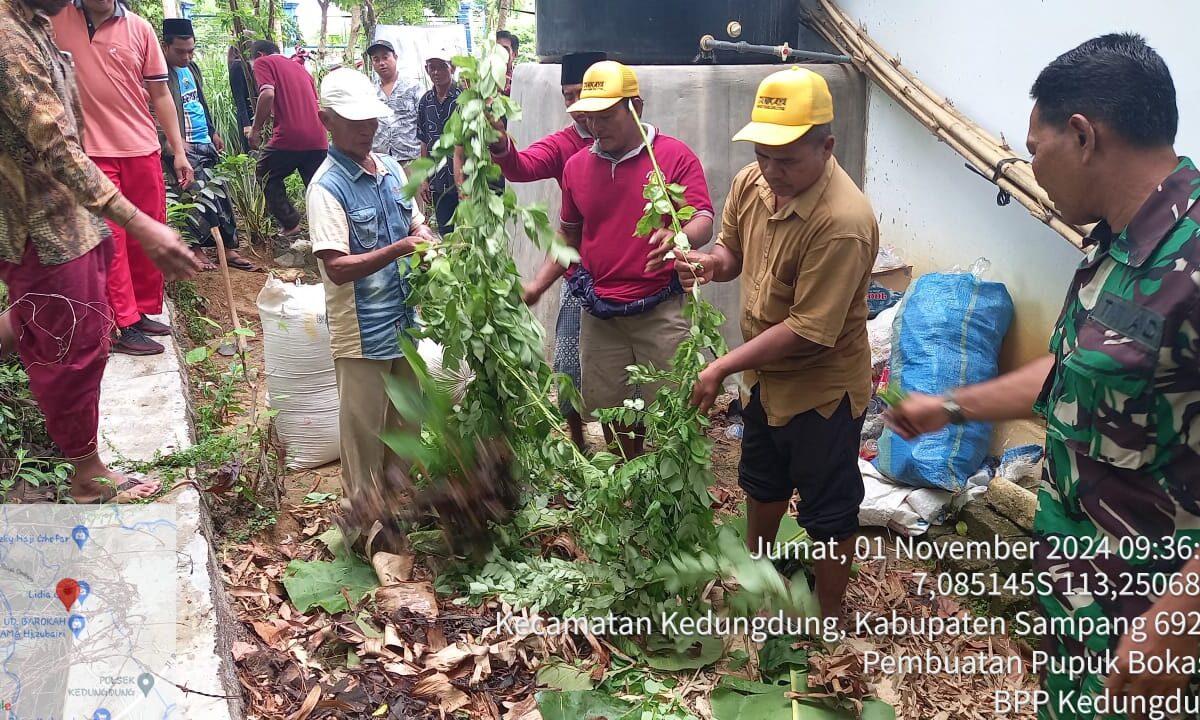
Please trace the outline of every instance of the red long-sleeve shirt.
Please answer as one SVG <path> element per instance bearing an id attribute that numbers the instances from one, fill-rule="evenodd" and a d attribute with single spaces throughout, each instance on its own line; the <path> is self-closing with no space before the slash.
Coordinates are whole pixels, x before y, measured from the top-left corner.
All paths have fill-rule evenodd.
<path id="1" fill-rule="evenodd" d="M 582 227 L 581 264 L 593 275 L 596 295 L 614 302 L 626 303 L 645 298 L 667 287 L 674 272 L 674 262 L 669 262 L 654 274 L 644 272 L 649 239 L 635 235 L 637 225 L 645 209 L 644 186 L 654 167 L 643 144 L 619 159 L 600 152 L 579 152 L 571 157 L 564 170 L 561 217 L 563 227 Z M 666 181 L 686 186 L 685 200 L 696 209 L 696 216 L 713 216 L 713 207 L 702 165 L 694 153 L 681 141 L 659 133 L 647 125 L 647 131 Z"/>
<path id="2" fill-rule="evenodd" d="M 564 168 L 568 159 L 579 151 L 592 145 L 594 139 L 582 135 L 576 126 L 572 125 L 533 143 L 526 149 L 518 151 L 510 137 L 506 149 L 501 153 L 493 153 L 493 159 L 499 165 L 506 180 L 521 183 L 554 178 L 561 188 Z"/>

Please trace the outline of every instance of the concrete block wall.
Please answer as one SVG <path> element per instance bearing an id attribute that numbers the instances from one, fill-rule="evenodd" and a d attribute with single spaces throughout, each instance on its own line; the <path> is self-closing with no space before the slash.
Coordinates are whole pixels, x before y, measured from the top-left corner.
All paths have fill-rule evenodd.
<path id="1" fill-rule="evenodd" d="M 635 66 L 645 101 L 645 119 L 665 133 L 685 141 L 701 159 L 717 214 L 715 236 L 719 229 L 719 217 L 735 173 L 754 160 L 753 145 L 731 142 L 732 136 L 749 120 L 757 84 L 767 75 L 786 66 L 778 64 L 738 66 L 701 65 L 687 66 Z M 559 65 L 520 65 L 514 71 L 513 98 L 523 107 L 523 119 L 510 124 L 510 133 L 520 148 L 571 123 L 561 98 Z M 849 174 L 861 185 L 864 171 L 866 124 L 866 84 L 862 75 L 848 65 L 809 65 L 828 80 L 835 102 L 834 131 L 837 137 L 835 155 Z M 704 294 L 728 317 L 723 332 L 732 347 L 741 343 L 737 312 L 738 282 L 707 286 Z M 557 184 L 553 180 L 513 185 L 522 204 L 541 202 L 549 206 L 551 219 L 557 221 L 560 199 Z M 513 229 L 512 250 L 523 277 L 531 279 L 544 256 L 519 228 Z M 552 347 L 559 293 L 550 290 L 534 311 L 547 330 L 547 348 Z"/>

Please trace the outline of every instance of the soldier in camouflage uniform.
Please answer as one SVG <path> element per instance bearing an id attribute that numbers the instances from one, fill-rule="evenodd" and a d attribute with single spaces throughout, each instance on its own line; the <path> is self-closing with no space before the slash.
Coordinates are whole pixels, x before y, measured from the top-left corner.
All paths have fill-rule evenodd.
<path id="1" fill-rule="evenodd" d="M 1200 616 L 1200 534 L 1200 217 L 1200 172 L 1189 158 L 1176 156 L 1173 146 L 1178 120 L 1173 81 L 1163 60 L 1136 35 L 1107 35 L 1085 43 L 1052 62 L 1035 82 L 1028 143 L 1036 176 L 1067 221 L 1081 225 L 1095 222 L 1045 357 L 993 381 L 959 389 L 942 398 L 913 394 L 890 413 L 893 429 L 908 438 L 956 422 L 1027 418 L 1031 407 L 1047 421 L 1046 464 L 1035 519 L 1035 574 L 1050 592 L 1039 597 L 1045 618 L 1069 620 L 1064 632 L 1045 636 L 1044 648 L 1055 657 L 1088 659 L 1088 670 L 1075 675 L 1049 670 L 1042 681 L 1050 699 L 1039 707 L 1039 719 L 1130 718 L 1125 712 L 1099 713 L 1088 702 L 1126 695 L 1195 697 L 1199 688 L 1189 672 L 1131 675 L 1130 652 L 1188 662 L 1200 653 Z M 1145 618 L 1145 637 L 1083 630 L 1087 621 Z M 1173 617 L 1174 612 L 1191 622 L 1161 627 L 1154 620 Z"/>

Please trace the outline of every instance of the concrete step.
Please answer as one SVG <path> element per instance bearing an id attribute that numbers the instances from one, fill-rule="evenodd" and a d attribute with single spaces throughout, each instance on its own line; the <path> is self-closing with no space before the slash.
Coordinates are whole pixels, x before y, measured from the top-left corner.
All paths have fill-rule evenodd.
<path id="1" fill-rule="evenodd" d="M 213 529 L 204 504 L 195 487 L 187 486 L 166 495 L 161 501 L 175 505 L 178 532 L 177 617 L 177 645 L 174 659 L 159 674 L 188 690 L 180 693 L 176 718 L 215 720 L 243 720 L 241 692 L 230 650 L 230 628 L 236 627 L 210 541 Z M 158 453 L 165 454 L 192 446 L 193 435 L 189 420 L 186 377 L 183 371 L 182 355 L 172 337 L 154 338 L 167 348 L 162 355 L 139 357 L 117 354 L 111 355 L 102 384 L 100 407 L 100 444 L 102 457 L 109 463 L 120 457 L 136 460 L 150 460 Z M 162 322 L 170 322 L 170 313 L 154 318 Z"/>

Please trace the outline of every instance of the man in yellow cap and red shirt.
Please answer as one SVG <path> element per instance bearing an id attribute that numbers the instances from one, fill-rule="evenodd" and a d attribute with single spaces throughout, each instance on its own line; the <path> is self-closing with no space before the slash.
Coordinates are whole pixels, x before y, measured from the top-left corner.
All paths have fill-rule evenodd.
<path id="1" fill-rule="evenodd" d="M 572 292 L 581 298 L 584 310 L 580 325 L 582 393 L 586 412 L 622 405 L 631 395 L 627 366 L 637 364 L 669 369 L 676 349 L 690 331 L 690 323 L 683 317 L 683 290 L 670 265 L 646 268 L 647 239 L 635 233 L 645 207 L 643 188 L 653 168 L 642 133 L 648 138 L 667 182 L 686 186 L 686 202 L 697 210 L 684 227 L 692 247 L 703 247 L 711 238 L 714 212 L 700 160 L 686 145 L 649 125 L 637 126 L 643 105 L 636 73 L 613 60 L 594 63 L 584 75 L 580 100 L 568 108 L 568 113 L 586 113 L 586 122 L 594 141 L 590 150 L 577 152 L 565 164 L 562 179 L 561 232 L 567 244 L 577 249 L 582 257 L 569 278 Z M 548 261 L 525 289 L 526 300 L 533 304 L 567 269 Z M 637 427 L 604 428 L 609 442 L 617 431 L 625 457 L 641 455 L 644 437 Z M 649 240 L 656 246 L 672 235 L 668 229 L 656 232 Z M 652 402 L 657 385 L 642 385 L 643 397 Z"/>
<path id="2" fill-rule="evenodd" d="M 719 238 L 711 253 L 691 252 L 675 266 L 683 284 L 731 281 L 742 275 L 740 306 L 744 344 L 710 364 L 699 376 L 691 401 L 705 411 L 711 406 L 728 374 L 746 371 L 753 387 L 747 407 L 738 482 L 748 495 L 748 544 L 753 551 L 773 541 L 794 491 L 800 492 L 799 523 L 815 541 L 836 543 L 841 559 L 815 561 L 816 589 L 824 616 L 841 617 L 864 487 L 857 465 L 861 427 L 871 393 L 866 294 L 878 243 L 878 229 L 870 203 L 833 156 L 833 102 L 825 79 L 806 69 L 795 67 L 768 76 L 759 86 L 751 121 L 733 140 L 754 142 L 757 161 L 737 173 L 724 209 Z M 648 268 L 661 267 L 665 247 L 652 251 Z"/>

